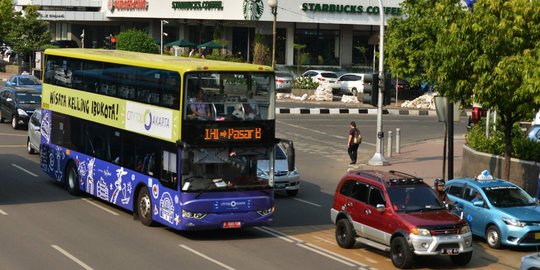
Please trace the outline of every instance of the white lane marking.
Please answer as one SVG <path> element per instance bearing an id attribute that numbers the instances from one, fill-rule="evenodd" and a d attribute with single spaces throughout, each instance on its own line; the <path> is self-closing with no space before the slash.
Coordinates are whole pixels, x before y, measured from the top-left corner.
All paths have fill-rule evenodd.
<path id="1" fill-rule="evenodd" d="M 293 243 L 294 241 L 290 239 L 286 236 L 284 236 L 280 233 L 272 230 L 268 228 L 257 227 L 253 227 L 258 230 L 266 233 L 290 243 Z"/>
<path id="2" fill-rule="evenodd" d="M 236 269 L 218 261 L 203 254 L 197 251 L 192 249 L 185 245 L 181 244 L 179 246 L 201 257 L 218 265 L 226 269 L 232 270 Z"/>
<path id="3" fill-rule="evenodd" d="M 51 247 L 52 247 L 64 255 L 78 264 L 83 268 L 89 270 L 90 270 L 94 269 L 87 265 L 83 262 L 60 247 L 56 245 L 51 245 Z"/>
<path id="4" fill-rule="evenodd" d="M 297 246 L 307 249 L 318 254 L 326 257 L 336 261 L 347 265 L 352 267 L 356 266 L 355 264 L 347 262 L 348 261 L 343 261 L 336 257 L 334 257 L 328 254 L 311 247 L 305 245 L 301 243 L 298 243 Z"/>
<path id="5" fill-rule="evenodd" d="M 325 135 L 327 135 L 327 133 L 316 130 L 309 128 L 293 124 L 283 122 L 279 121 L 282 124 L 297 128 L 299 129 L 308 130 L 311 132 L 320 134 Z"/>
<path id="6" fill-rule="evenodd" d="M 313 236 L 313 238 L 314 238 L 332 245 L 334 246 L 338 246 L 335 241 L 331 241 L 321 237 L 317 236 Z M 367 256 L 366 256 L 360 252 L 356 252 L 358 255 L 363 256 L 365 260 L 371 263 L 378 263 L 378 261 L 372 259 Z"/>
<path id="7" fill-rule="evenodd" d="M 90 199 L 83 198 L 82 200 L 88 203 L 105 211 L 113 215 L 118 216 L 119 214 L 100 205 L 94 202 L 89 200 Z"/>
<path id="8" fill-rule="evenodd" d="M 370 266 L 354 260 L 342 255 L 328 250 L 321 247 L 317 246 L 313 244 L 307 243 L 306 245 L 313 248 L 325 253 L 326 253 L 339 258 L 343 260 L 345 260 L 351 263 L 353 263 L 365 268 Z"/>
<path id="9" fill-rule="evenodd" d="M 313 205 L 318 207 L 322 207 L 321 205 L 311 202 L 301 199 L 297 198 L 292 198 L 295 200 L 308 204 Z"/>
<path id="10" fill-rule="evenodd" d="M 31 172 L 15 164 L 10 164 L 13 166 L 31 175 L 35 177 L 38 177 L 38 175 Z"/>
<path id="11" fill-rule="evenodd" d="M 15 148 L 26 147 L 26 145 L 0 145 L 0 148 Z"/>
<path id="12" fill-rule="evenodd" d="M 312 236 L 315 238 L 324 242 L 337 246 L 338 245 L 334 242 L 336 241 L 331 241 L 321 237 L 317 236 Z"/>
<path id="13" fill-rule="evenodd" d="M 29 135 L 26 134 L 18 134 L 4 133 L 0 133 L 0 135 L 14 136 L 25 137 Z"/>
<path id="14" fill-rule="evenodd" d="M 265 226 L 264 226 L 257 227 L 267 231 L 268 232 L 274 232 L 272 233 L 277 234 L 292 240 L 298 242 L 304 242 L 304 241 L 300 239 L 286 234 L 279 231 L 277 231 Z"/>
<path id="15" fill-rule="evenodd" d="M 7 216 L 8 214 L 4 211 L 0 209 L 0 214 Z"/>

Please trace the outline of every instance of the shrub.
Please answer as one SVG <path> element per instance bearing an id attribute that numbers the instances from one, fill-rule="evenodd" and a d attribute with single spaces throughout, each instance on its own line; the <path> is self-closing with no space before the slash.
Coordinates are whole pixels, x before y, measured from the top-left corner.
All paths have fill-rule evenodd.
<path id="1" fill-rule="evenodd" d="M 139 52 L 148 53 L 159 53 L 159 46 L 156 45 L 152 37 L 142 30 L 132 29 L 127 30 L 127 31 L 119 33 L 116 37 L 117 38 L 116 47 L 117 50 L 122 50 Z"/>
<path id="2" fill-rule="evenodd" d="M 504 155 L 505 146 L 504 139 L 504 135 L 499 126 L 494 132 L 493 129 L 490 133 L 490 137 L 486 139 L 485 132 L 485 121 L 483 118 L 482 122 L 472 128 L 466 136 L 466 141 L 468 146 L 477 151 L 502 156 Z M 529 140 L 519 126 L 517 122 L 512 129 L 512 141 L 513 151 L 511 155 L 514 158 L 531 161 L 540 162 L 540 143 Z"/>
<path id="3" fill-rule="evenodd" d="M 294 83 L 293 88 L 300 89 L 316 89 L 319 85 L 319 83 L 317 82 L 313 82 L 313 81 L 310 77 L 306 77 L 300 76 L 302 77 L 298 77 L 296 81 Z"/>

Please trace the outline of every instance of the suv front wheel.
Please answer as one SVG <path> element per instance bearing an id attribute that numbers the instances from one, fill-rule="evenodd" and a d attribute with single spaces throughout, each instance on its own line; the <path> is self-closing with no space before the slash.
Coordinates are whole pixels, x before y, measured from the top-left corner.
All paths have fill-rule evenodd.
<path id="1" fill-rule="evenodd" d="M 393 263 L 395 267 L 402 269 L 409 268 L 412 264 L 414 258 L 414 254 L 412 250 L 409 246 L 406 239 L 403 237 L 397 237 L 391 240 L 391 249 L 390 251 L 392 263 Z"/>
<path id="2" fill-rule="evenodd" d="M 337 222 L 336 227 L 335 234 L 336 240 L 339 246 L 343 248 L 347 248 L 348 249 L 353 247 L 355 243 L 356 237 L 353 226 L 352 225 L 346 218 L 342 218 Z"/>

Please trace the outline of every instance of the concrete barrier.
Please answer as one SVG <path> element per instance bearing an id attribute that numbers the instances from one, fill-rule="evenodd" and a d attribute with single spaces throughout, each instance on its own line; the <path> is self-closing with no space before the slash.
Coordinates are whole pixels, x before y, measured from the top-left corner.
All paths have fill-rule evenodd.
<path id="1" fill-rule="evenodd" d="M 504 157 L 489 154 L 477 151 L 463 144 L 463 158 L 461 172 L 461 176 L 474 178 L 484 170 L 488 169 L 495 178 L 502 178 L 504 162 Z M 536 195 L 540 170 L 540 163 L 512 158 L 510 168 L 510 178 L 508 180 L 520 186 L 532 196 Z"/>

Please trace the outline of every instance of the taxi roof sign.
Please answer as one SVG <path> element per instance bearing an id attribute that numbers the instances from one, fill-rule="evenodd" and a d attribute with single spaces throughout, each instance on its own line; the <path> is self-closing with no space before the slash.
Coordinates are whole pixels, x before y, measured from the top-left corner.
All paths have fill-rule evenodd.
<path id="1" fill-rule="evenodd" d="M 493 177 L 488 170 L 486 170 L 482 171 L 477 177 L 476 180 L 486 181 L 487 180 L 491 180 L 495 179 Z"/>

